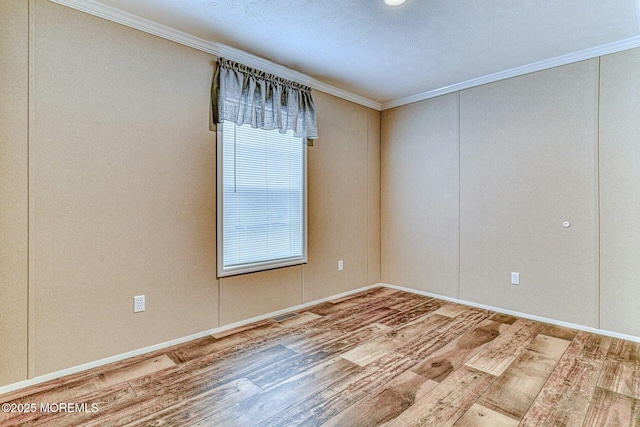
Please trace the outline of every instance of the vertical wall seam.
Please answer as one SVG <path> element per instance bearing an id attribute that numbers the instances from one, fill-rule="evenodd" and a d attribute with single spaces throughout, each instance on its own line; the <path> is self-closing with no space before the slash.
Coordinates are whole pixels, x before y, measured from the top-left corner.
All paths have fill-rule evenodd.
<path id="1" fill-rule="evenodd" d="M 371 237 L 370 218 L 371 201 L 370 196 L 370 181 L 371 177 L 370 170 L 370 148 L 371 136 L 370 127 L 371 111 L 367 108 L 367 116 L 366 159 L 366 172 L 367 180 L 366 178 L 367 186 L 366 190 L 367 192 L 367 211 L 366 215 L 367 231 L 366 254 L 367 252 L 367 275 L 366 284 L 369 285 L 371 272 L 371 264 L 370 259 L 371 255 L 370 246 Z"/>
<path id="2" fill-rule="evenodd" d="M 378 278 L 380 282 L 383 282 L 382 273 L 382 181 L 384 178 L 382 175 L 382 116 L 385 112 L 380 110 L 378 124 Z"/>
<path id="3" fill-rule="evenodd" d="M 458 195 L 458 243 L 457 247 L 458 263 L 457 298 L 460 299 L 461 289 L 461 112 L 460 91 L 457 91 L 458 132 Z"/>
<path id="4" fill-rule="evenodd" d="M 601 98 L 601 57 L 598 57 L 597 68 L 598 66 L 597 85 L 597 99 L 596 122 L 596 176 L 597 198 L 597 266 L 598 270 L 597 279 L 597 288 L 598 292 L 597 297 L 597 303 L 598 307 L 597 312 L 598 320 L 597 327 L 602 329 L 602 299 L 601 292 L 602 294 L 601 255 L 601 194 L 600 171 L 600 120 Z"/>
<path id="5" fill-rule="evenodd" d="M 378 178 L 377 186 L 378 196 L 378 201 L 377 205 L 378 213 L 378 248 L 379 260 L 378 278 L 381 283 L 382 281 L 382 235 L 383 231 L 382 226 L 382 178 L 383 180 L 382 171 L 382 127 L 383 114 L 382 110 L 379 114 L 378 127 L 378 154 L 377 158 Z"/>
<path id="6" fill-rule="evenodd" d="M 31 304 L 31 278 L 30 247 L 31 215 L 30 177 L 31 175 L 30 164 L 30 150 L 31 128 L 32 124 L 31 117 L 31 109 L 32 105 L 31 98 L 31 87 L 33 74 L 31 69 L 33 64 L 32 57 L 32 27 L 33 23 L 32 10 L 32 3 L 30 0 L 27 4 L 27 100 L 26 123 L 27 127 L 26 148 L 26 185 L 27 205 L 26 248 L 26 325 L 27 329 L 26 334 L 26 368 L 27 379 L 31 378 L 31 312 L 30 308 Z"/>
<path id="7" fill-rule="evenodd" d="M 378 148 L 376 160 L 377 170 L 377 204 L 376 208 L 378 221 L 377 226 L 378 240 L 377 238 L 378 261 L 378 282 L 383 282 L 382 275 L 382 160 L 381 162 L 382 154 L 382 129 L 383 111 L 378 111 L 378 123 L 377 132 L 378 138 L 377 140 Z"/>

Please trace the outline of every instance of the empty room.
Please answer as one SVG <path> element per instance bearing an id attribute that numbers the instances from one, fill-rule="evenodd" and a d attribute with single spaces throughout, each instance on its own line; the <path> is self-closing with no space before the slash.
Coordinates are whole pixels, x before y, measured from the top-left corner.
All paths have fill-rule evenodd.
<path id="1" fill-rule="evenodd" d="M 640 3 L 636 0 L 583 1 L 355 0 L 0 0 L 0 426 L 640 426 Z"/>

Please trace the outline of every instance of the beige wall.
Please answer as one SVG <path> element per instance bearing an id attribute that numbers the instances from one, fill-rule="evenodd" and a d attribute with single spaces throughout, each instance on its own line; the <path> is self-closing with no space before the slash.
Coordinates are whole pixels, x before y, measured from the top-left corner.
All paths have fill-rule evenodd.
<path id="1" fill-rule="evenodd" d="M 640 72 L 640 48 L 461 91 L 458 111 L 437 98 L 385 111 L 382 116 L 382 281 L 484 304 L 640 337 L 637 284 L 640 226 L 638 218 L 640 167 L 638 115 L 640 90 L 636 77 Z M 438 125 L 425 123 L 427 114 L 441 119 L 437 123 L 460 118 L 459 140 L 439 136 L 441 152 L 454 152 L 459 142 L 459 187 L 437 178 L 432 165 L 439 156 L 429 143 Z M 455 210 L 443 208 L 438 216 L 426 209 L 431 198 L 460 200 L 460 243 L 453 249 L 442 242 L 440 227 L 429 228 L 424 222 L 441 223 L 455 215 Z M 446 284 L 429 282 L 433 248 L 443 257 L 459 250 L 460 291 L 455 293 L 453 274 Z M 520 286 L 510 285 L 510 272 L 520 272 Z M 419 158 L 428 150 L 432 160 L 417 161 L 411 153 Z M 409 182 L 414 182 L 413 192 L 403 188 Z M 457 164 L 441 161 L 455 171 Z M 571 228 L 563 228 L 563 221 L 571 221 Z M 452 241 L 456 236 L 454 228 L 448 234 Z M 419 259 L 404 261 L 417 253 Z"/>
<path id="2" fill-rule="evenodd" d="M 215 133 L 209 130 L 210 90 L 215 58 L 207 54 L 43 0 L 0 2 L 1 71 L 14 80 L 2 79 L 0 184 L 2 247 L 2 345 L 0 386 L 174 339 L 360 287 L 379 281 L 379 137 L 380 113 L 314 90 L 321 136 L 309 150 L 309 264 L 219 280 L 216 276 L 215 219 Z M 132 314 L 132 296 L 146 294 L 147 305 L 145 313 Z M 337 273 L 337 260 L 344 260 L 344 272 Z"/>
<path id="3" fill-rule="evenodd" d="M 640 148 L 640 80 L 640 49 L 634 49 L 601 58 L 600 146 L 601 266 L 601 322 L 602 328 L 640 336 Z"/>
<path id="4" fill-rule="evenodd" d="M 373 281 L 369 281 L 369 217 L 370 209 L 368 196 L 370 181 L 375 181 L 379 172 L 379 162 L 373 165 L 368 156 L 369 115 L 380 115 L 361 106 L 321 93 L 314 93 L 314 100 L 317 105 L 320 136 L 308 151 L 309 193 L 309 263 L 303 267 L 303 302 L 309 302 L 377 282 L 373 269 Z M 339 260 L 344 260 L 344 270 L 339 272 L 336 266 Z M 375 240 L 375 233 L 370 237 Z"/>
<path id="5" fill-rule="evenodd" d="M 379 283 L 381 279 L 381 173 L 381 113 L 373 110 L 368 110 L 368 117 L 368 186 L 368 281 L 369 284 Z"/>
<path id="6" fill-rule="evenodd" d="M 458 297 L 458 229 L 459 145 L 458 93 L 454 93 L 418 103 L 411 104 L 383 112 L 382 145 L 382 265 L 383 282 L 452 297 Z"/>
<path id="7" fill-rule="evenodd" d="M 0 224 L 0 309 L 0 384 L 12 383 L 27 378 L 27 329 L 28 303 L 27 299 L 28 213 L 28 177 L 27 170 L 28 134 L 27 130 L 28 118 L 28 8 L 23 0 L 0 1 Z"/>
<path id="8" fill-rule="evenodd" d="M 284 268 L 249 274 L 220 278 L 220 319 L 221 325 L 226 325 L 263 314 L 302 304 L 302 291 L 303 287 L 302 274 L 302 266 L 295 266 Z"/>
<path id="9" fill-rule="evenodd" d="M 598 327 L 598 272 L 597 151 L 598 59 L 556 68 L 462 91 L 460 100 L 460 298 L 467 300 L 593 327 Z M 520 286 L 510 285 L 510 272 L 520 272 Z M 563 228 L 563 221 L 571 222 L 571 228 Z"/>
<path id="10" fill-rule="evenodd" d="M 215 134 L 209 130 L 209 94 L 213 60 L 209 55 L 45 1 L 31 1 L 31 48 L 29 184 L 30 209 L 29 216 L 30 375 L 35 376 L 206 330 L 218 326 L 218 288 L 215 265 Z M 146 312 L 139 314 L 132 313 L 132 296 L 146 294 Z"/>

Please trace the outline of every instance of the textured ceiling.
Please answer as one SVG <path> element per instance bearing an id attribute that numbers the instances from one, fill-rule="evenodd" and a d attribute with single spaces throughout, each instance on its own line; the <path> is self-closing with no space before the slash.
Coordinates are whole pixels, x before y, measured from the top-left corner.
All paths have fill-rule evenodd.
<path id="1" fill-rule="evenodd" d="M 221 43 L 296 70 L 323 82 L 382 104 L 506 70 L 639 36 L 638 0 L 408 0 L 403 6 L 391 8 L 376 0 L 98 0 L 93 2 L 103 4 L 208 41 Z"/>

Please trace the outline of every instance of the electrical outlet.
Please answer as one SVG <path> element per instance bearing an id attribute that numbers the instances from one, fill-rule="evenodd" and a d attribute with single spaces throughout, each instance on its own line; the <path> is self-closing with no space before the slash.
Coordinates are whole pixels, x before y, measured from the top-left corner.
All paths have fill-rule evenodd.
<path id="1" fill-rule="evenodd" d="M 140 295 L 142 296 L 134 296 L 134 304 L 133 311 L 134 313 L 141 312 L 145 311 L 145 295 Z"/>
<path id="2" fill-rule="evenodd" d="M 338 263 L 338 271 L 343 271 L 344 267 L 344 265 L 343 260 L 339 260 Z"/>
<path id="3" fill-rule="evenodd" d="M 520 276 L 518 272 L 511 272 L 511 284 L 514 285 L 519 285 L 520 283 Z"/>

